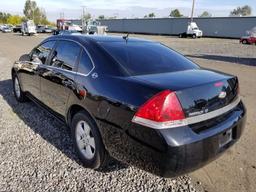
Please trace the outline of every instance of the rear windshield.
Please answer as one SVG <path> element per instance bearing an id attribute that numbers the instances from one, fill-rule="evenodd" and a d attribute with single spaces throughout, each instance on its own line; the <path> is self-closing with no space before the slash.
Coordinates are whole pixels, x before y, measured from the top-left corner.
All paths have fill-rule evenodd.
<path id="1" fill-rule="evenodd" d="M 173 72 L 199 68 L 197 65 L 171 49 L 159 43 L 143 42 L 101 42 L 102 47 L 121 65 L 127 70 L 129 74 L 133 76 L 140 75 L 152 74 L 161 73 Z"/>

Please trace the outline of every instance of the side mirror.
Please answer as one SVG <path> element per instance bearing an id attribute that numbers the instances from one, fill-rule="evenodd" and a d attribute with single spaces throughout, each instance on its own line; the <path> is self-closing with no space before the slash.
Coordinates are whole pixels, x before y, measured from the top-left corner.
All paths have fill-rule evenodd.
<path id="1" fill-rule="evenodd" d="M 42 62 L 36 54 L 32 54 L 31 59 L 31 63 L 35 64 L 33 65 L 38 65 L 42 64 Z"/>
<path id="2" fill-rule="evenodd" d="M 19 59 L 19 61 L 30 61 L 30 57 L 29 54 L 26 54 L 22 55 Z"/>
<path id="3" fill-rule="evenodd" d="M 38 60 L 38 56 L 34 54 L 32 54 L 31 59 L 33 61 L 37 61 Z"/>

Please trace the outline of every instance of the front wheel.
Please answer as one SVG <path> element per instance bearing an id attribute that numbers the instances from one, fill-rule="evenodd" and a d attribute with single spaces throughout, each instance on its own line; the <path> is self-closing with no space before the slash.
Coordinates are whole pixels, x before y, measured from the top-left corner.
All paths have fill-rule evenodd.
<path id="1" fill-rule="evenodd" d="M 26 102 L 28 100 L 25 94 L 22 90 L 20 84 L 20 82 L 16 74 L 13 78 L 13 88 L 15 97 L 18 102 Z"/>
<path id="2" fill-rule="evenodd" d="M 248 43 L 247 40 L 243 40 L 242 43 L 243 44 L 247 44 Z"/>
<path id="3" fill-rule="evenodd" d="M 192 37 L 194 39 L 196 39 L 197 35 L 196 37 L 196 34 L 193 34 Z"/>
<path id="4" fill-rule="evenodd" d="M 74 115 L 73 119 L 72 120 L 71 129 L 72 137 L 76 152 L 77 152 L 79 158 L 85 167 L 91 168 L 93 169 L 97 169 L 105 167 L 108 161 L 109 157 L 101 138 L 101 136 L 97 126 L 93 119 L 88 116 L 86 112 L 82 111 Z"/>

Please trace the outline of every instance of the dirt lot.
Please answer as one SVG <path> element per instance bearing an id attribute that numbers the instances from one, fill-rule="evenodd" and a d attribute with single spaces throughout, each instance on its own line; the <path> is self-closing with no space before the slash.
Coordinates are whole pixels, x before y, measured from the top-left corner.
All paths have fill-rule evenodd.
<path id="1" fill-rule="evenodd" d="M 240 192 L 247 191 L 252 192 L 256 189 L 256 150 L 255 146 L 256 128 L 256 46 L 242 45 L 237 40 L 219 39 L 179 39 L 175 37 L 135 35 L 137 36 L 161 42 L 186 55 L 203 67 L 209 68 L 237 75 L 240 81 L 241 95 L 248 109 L 247 126 L 242 139 L 233 147 L 217 160 L 203 168 L 186 176 L 173 179 L 163 179 L 144 172 L 132 166 L 127 166 L 117 162 L 113 162 L 106 171 L 98 172 L 83 168 L 79 163 L 74 154 L 68 132 L 60 123 L 32 103 L 19 104 L 15 101 L 12 91 L 10 76 L 10 71 L 12 64 L 21 54 L 29 52 L 34 46 L 44 39 L 47 35 L 42 35 L 31 37 L 25 37 L 15 34 L 0 34 L 0 191 L 124 191 L 195 191 L 206 191 L 215 192 L 230 191 Z"/>

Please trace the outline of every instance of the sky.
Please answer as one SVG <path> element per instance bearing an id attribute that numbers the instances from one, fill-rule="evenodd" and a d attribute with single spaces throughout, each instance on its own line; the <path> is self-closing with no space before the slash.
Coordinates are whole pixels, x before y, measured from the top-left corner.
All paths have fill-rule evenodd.
<path id="1" fill-rule="evenodd" d="M 76 19 L 81 17 L 82 13 L 82 6 L 86 6 L 86 12 L 90 12 L 92 16 L 96 18 L 100 15 L 104 15 L 108 17 L 112 17 L 115 16 L 119 18 L 131 18 L 142 17 L 147 14 L 153 12 L 155 13 L 156 17 L 167 17 L 171 10 L 178 8 L 184 16 L 188 16 L 190 15 L 192 4 L 192 0 L 36 0 L 38 6 L 44 8 L 46 11 L 47 16 L 49 20 L 54 21 L 60 17 L 60 13 L 64 13 L 65 18 Z M 252 7 L 253 11 L 253 15 L 256 15 L 256 0 L 196 0 L 195 12 L 195 16 L 199 15 L 204 11 L 208 11 L 214 16 L 220 17 L 223 16 L 229 16 L 230 11 L 231 11 L 238 6 L 248 5 Z M 22 15 L 25 0 L 15 0 L 3 1 L 0 4 L 0 11 L 3 12 L 9 12 L 9 13 Z"/>

